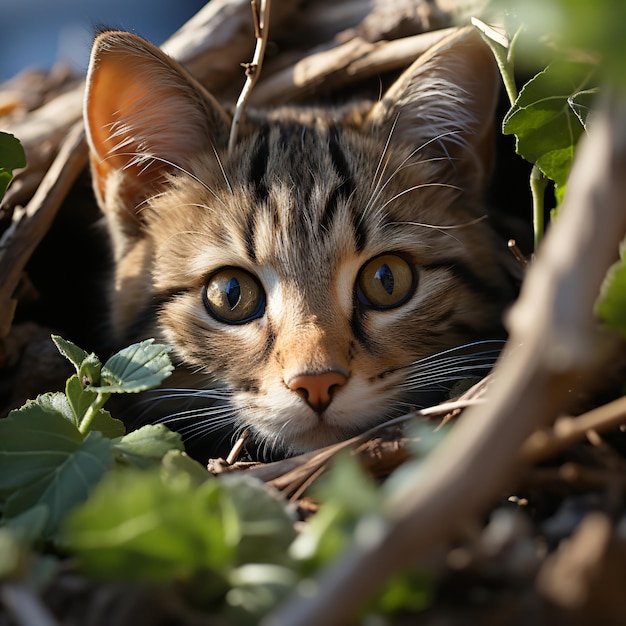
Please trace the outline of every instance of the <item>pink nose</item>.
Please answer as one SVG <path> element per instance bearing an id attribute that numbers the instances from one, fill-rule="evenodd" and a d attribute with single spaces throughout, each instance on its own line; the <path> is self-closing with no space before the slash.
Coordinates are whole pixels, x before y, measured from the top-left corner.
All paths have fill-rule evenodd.
<path id="1" fill-rule="evenodd" d="M 344 385 L 347 381 L 347 377 L 342 373 L 335 371 L 332 371 L 321 374 L 304 374 L 296 376 L 288 383 L 288 387 L 293 391 L 299 394 L 317 414 L 322 414 L 329 406 L 336 391 Z"/>

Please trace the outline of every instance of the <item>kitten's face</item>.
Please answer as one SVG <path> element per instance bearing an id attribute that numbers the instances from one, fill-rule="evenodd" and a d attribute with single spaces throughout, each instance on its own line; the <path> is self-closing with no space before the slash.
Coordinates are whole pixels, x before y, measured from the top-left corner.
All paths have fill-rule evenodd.
<path id="1" fill-rule="evenodd" d="M 491 58 L 474 35 L 466 33 L 405 72 L 380 103 L 343 112 L 285 109 L 264 117 L 251 115 L 232 155 L 225 150 L 229 119 L 213 99 L 156 50 L 128 34 L 108 33 L 97 39 L 90 71 L 86 113 L 96 191 L 109 220 L 117 260 L 113 319 L 121 337 L 157 335 L 171 345 L 182 367 L 176 384 L 208 391 L 195 395 L 214 407 L 190 414 L 205 432 L 225 423 L 249 429 L 259 442 L 282 452 L 302 451 L 336 442 L 403 411 L 420 383 L 439 381 L 425 366 L 434 355 L 498 331 L 501 311 L 513 293 L 503 272 L 496 241 L 482 215 L 479 199 L 483 181 L 495 87 Z M 171 425 L 183 415 L 179 405 Z M 468 77 L 468 66 L 481 65 Z"/>

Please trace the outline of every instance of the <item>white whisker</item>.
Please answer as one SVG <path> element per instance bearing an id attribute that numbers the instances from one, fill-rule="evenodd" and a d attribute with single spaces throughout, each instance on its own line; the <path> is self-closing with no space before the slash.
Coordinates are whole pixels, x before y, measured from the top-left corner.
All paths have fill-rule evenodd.
<path id="1" fill-rule="evenodd" d="M 432 162 L 439 160 L 450 160 L 449 155 L 447 158 L 437 157 L 419 161 L 414 163 L 408 163 L 411 159 L 425 148 L 434 142 L 439 140 L 444 137 L 458 134 L 460 131 L 455 130 L 444 133 L 425 142 L 413 150 L 405 157 L 394 171 L 389 175 L 384 184 L 380 185 L 382 181 L 382 176 L 389 160 L 389 158 L 381 175 L 381 179 L 376 182 L 372 190 L 371 197 L 362 213 L 361 221 L 367 213 L 369 213 L 373 205 L 377 203 L 381 195 L 385 189 L 392 181 L 396 175 L 406 167 Z M 383 152 L 383 157 L 387 153 L 391 138 L 396 126 L 397 117 L 386 142 Z M 388 203 L 387 201 L 383 206 L 376 209 L 376 213 L 380 213 Z"/>
<path id="2" fill-rule="evenodd" d="M 461 189 L 457 186 L 453 185 L 444 183 L 434 183 L 424 183 L 417 185 L 412 186 L 396 194 L 389 199 L 383 204 L 377 210 L 381 212 L 391 203 L 403 196 L 411 192 L 422 189 L 427 188 L 433 187 L 448 188 L 457 190 Z"/>
<path id="3" fill-rule="evenodd" d="M 221 159 L 215 147 L 216 146 L 212 146 L 214 155 L 215 157 L 223 177 L 226 184 L 231 194 L 233 193 L 233 189 L 227 176 Z"/>
<path id="4" fill-rule="evenodd" d="M 459 224 L 445 225 L 438 225 L 419 222 L 407 221 L 399 221 L 389 222 L 385 224 L 385 227 L 401 225 L 416 226 L 433 229 L 441 231 L 456 229 L 472 226 L 489 218 L 486 214 L 479 217 Z"/>

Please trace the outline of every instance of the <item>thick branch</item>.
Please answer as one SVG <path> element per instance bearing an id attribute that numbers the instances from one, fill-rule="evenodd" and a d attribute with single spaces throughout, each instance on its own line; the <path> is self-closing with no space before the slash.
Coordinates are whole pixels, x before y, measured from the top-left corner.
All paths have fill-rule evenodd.
<path id="1" fill-rule="evenodd" d="M 406 67 L 431 46 L 450 33 L 454 29 L 443 29 L 390 41 L 381 41 L 374 43 L 357 37 L 335 47 L 308 55 L 282 71 L 268 78 L 258 85 L 250 99 L 251 104 L 259 106 L 284 103 L 304 98 L 315 92 L 331 92 L 337 88 L 345 89 L 347 85 L 356 83 L 372 76 Z"/>

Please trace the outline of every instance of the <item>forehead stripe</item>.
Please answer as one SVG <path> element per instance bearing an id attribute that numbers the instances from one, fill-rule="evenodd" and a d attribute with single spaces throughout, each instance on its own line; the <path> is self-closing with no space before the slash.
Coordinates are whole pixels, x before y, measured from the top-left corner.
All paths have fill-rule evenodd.
<path id="1" fill-rule="evenodd" d="M 339 134 L 335 126 L 329 128 L 328 147 L 329 153 L 334 170 L 340 182 L 334 189 L 330 195 L 326 203 L 319 222 L 320 226 L 323 230 L 329 230 L 339 206 L 340 201 L 346 201 L 355 190 L 355 186 L 351 171 L 346 158 L 339 143 Z"/>
<path id="2" fill-rule="evenodd" d="M 255 198 L 258 203 L 262 203 L 266 201 L 269 193 L 266 177 L 267 163 L 269 155 L 268 126 L 263 126 L 258 136 L 255 144 L 250 162 L 250 171 L 249 176 L 253 187 Z"/>

